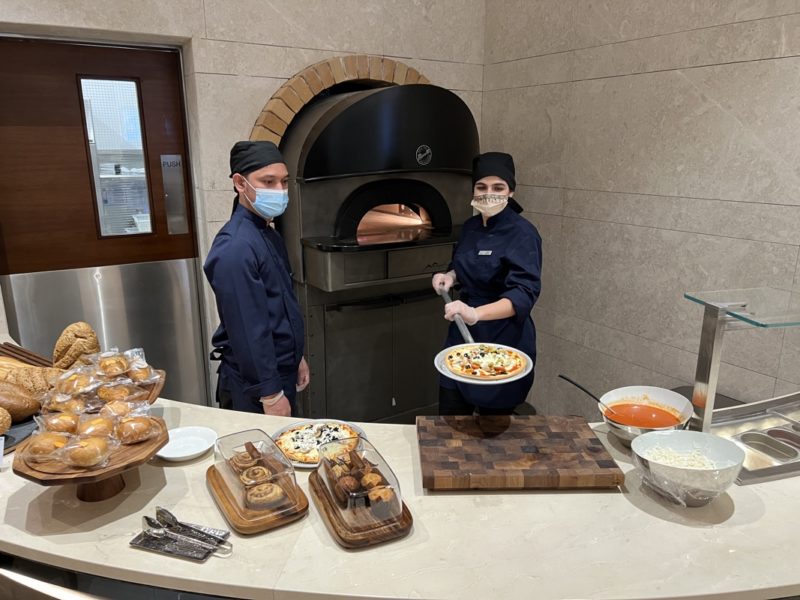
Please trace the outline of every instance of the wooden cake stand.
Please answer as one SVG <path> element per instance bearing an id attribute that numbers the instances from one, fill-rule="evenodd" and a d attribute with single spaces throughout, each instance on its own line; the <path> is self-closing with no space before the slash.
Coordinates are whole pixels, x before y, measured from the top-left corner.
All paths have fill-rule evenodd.
<path id="1" fill-rule="evenodd" d="M 108 499 L 121 492 L 125 485 L 122 473 L 135 468 L 149 461 L 169 440 L 167 425 L 162 418 L 152 417 L 160 427 L 158 435 L 141 443 L 130 445 L 121 445 L 113 451 L 106 466 L 96 469 L 75 468 L 60 462 L 33 463 L 29 464 L 23 458 L 25 448 L 30 440 L 23 441 L 17 446 L 12 465 L 13 472 L 26 479 L 45 486 L 73 484 L 77 484 L 77 496 L 80 500 L 90 502 Z M 157 370 L 161 377 L 159 382 L 150 386 L 148 400 L 151 405 L 157 398 L 163 387 L 165 379 L 165 371 Z"/>

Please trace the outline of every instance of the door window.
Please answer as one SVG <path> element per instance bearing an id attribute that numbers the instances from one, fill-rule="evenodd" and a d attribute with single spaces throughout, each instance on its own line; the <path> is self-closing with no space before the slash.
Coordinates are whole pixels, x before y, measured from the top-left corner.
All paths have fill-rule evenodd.
<path id="1" fill-rule="evenodd" d="M 152 223 L 147 179 L 146 160 L 143 143 L 141 111 L 137 81 L 116 79 L 94 79 L 81 77 L 80 82 L 84 113 L 85 130 L 88 144 L 96 205 L 101 237 L 152 233 Z"/>

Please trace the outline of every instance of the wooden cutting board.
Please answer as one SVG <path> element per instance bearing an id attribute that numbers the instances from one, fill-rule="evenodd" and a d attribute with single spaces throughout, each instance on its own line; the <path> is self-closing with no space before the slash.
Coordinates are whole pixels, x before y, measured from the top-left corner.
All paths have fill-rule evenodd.
<path id="1" fill-rule="evenodd" d="M 613 488 L 623 483 L 624 475 L 583 417 L 537 416 L 488 417 L 466 416 L 417 417 L 417 430 L 424 488 L 431 490 L 498 489 L 564 489 Z"/>

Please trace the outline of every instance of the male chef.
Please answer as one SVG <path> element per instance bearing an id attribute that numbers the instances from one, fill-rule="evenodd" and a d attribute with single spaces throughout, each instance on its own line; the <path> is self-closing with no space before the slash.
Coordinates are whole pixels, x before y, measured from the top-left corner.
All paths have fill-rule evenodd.
<path id="1" fill-rule="evenodd" d="M 215 294 L 220 323 L 212 339 L 212 360 L 222 361 L 218 370 L 217 399 L 222 408 L 284 416 L 297 415 L 295 394 L 307 386 L 310 378 L 308 366 L 304 358 L 304 328 L 301 311 L 293 289 L 288 255 L 282 236 L 269 224 L 286 210 L 288 202 L 288 171 L 281 153 L 273 143 L 241 141 L 233 145 L 230 155 L 230 176 L 237 194 L 230 219 L 215 237 L 204 266 L 204 272 Z"/>

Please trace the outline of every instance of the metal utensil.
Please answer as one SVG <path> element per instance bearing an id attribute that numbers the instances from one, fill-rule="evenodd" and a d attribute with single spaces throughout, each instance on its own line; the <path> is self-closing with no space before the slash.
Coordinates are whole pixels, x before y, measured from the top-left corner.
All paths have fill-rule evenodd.
<path id="1" fill-rule="evenodd" d="M 588 395 L 592 398 L 602 407 L 607 411 L 614 414 L 618 414 L 609 406 L 603 403 L 600 398 L 595 395 L 586 388 L 579 384 L 573 380 L 567 377 L 562 374 L 559 374 L 558 377 L 568 382 L 576 387 Z"/>
<path id="2" fill-rule="evenodd" d="M 179 534 L 164 527 L 154 518 L 144 515 L 142 518 L 142 525 L 145 535 L 157 538 L 168 538 L 182 543 L 199 547 L 208 550 L 219 556 L 227 556 L 231 554 L 231 549 L 222 547 L 218 545 L 204 542 L 192 537 Z"/>
<path id="3" fill-rule="evenodd" d="M 232 550 L 232 545 L 230 541 L 194 526 L 183 522 L 179 521 L 175 515 L 165 508 L 156 506 L 156 519 L 162 526 L 168 528 L 173 527 L 181 527 L 196 532 L 204 537 L 213 539 L 216 544 L 221 548 Z"/>
<path id="4" fill-rule="evenodd" d="M 454 320 L 462 336 L 466 343 L 474 343 L 474 340 L 465 323 L 460 315 L 456 314 Z M 445 287 L 441 287 L 436 291 L 443 299 L 445 303 L 449 303 L 452 301 L 448 291 L 443 288 Z"/>

